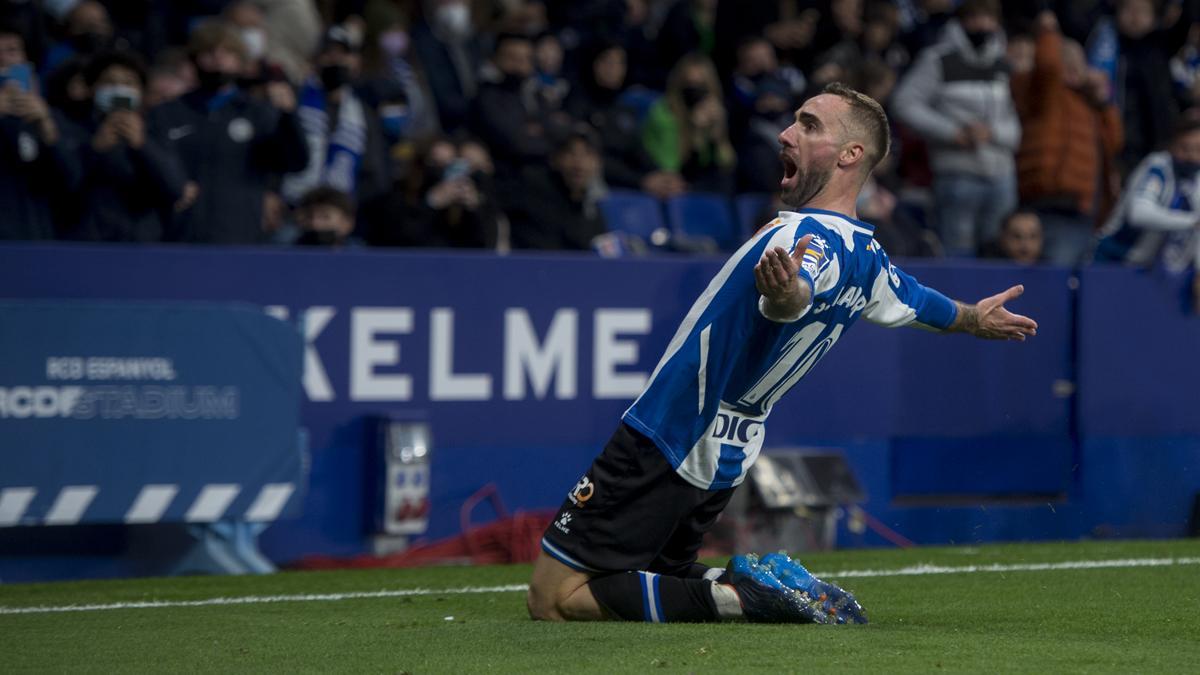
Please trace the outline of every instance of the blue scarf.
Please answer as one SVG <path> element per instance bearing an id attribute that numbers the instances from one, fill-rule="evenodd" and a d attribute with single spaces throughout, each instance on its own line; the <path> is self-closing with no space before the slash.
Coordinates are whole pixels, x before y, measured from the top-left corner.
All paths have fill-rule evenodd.
<path id="1" fill-rule="evenodd" d="M 330 186 L 354 196 L 358 171 L 365 151 L 367 135 L 366 112 L 362 103 L 348 87 L 339 105 L 337 126 L 331 130 L 324 91 L 318 79 L 310 78 L 305 84 L 301 92 L 297 110 L 299 122 L 308 142 L 310 157 L 307 168 L 303 171 L 287 176 L 282 185 L 283 196 L 290 204 L 298 203 L 305 193 L 317 187 Z"/>

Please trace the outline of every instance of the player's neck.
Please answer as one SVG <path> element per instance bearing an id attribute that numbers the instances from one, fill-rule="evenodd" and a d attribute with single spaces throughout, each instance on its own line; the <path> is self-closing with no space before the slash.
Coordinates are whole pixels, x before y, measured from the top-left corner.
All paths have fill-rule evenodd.
<path id="1" fill-rule="evenodd" d="M 801 208 L 809 208 L 835 212 L 857 220 L 856 203 L 856 194 L 843 191 L 839 194 L 834 194 L 823 190 L 803 205 Z"/>

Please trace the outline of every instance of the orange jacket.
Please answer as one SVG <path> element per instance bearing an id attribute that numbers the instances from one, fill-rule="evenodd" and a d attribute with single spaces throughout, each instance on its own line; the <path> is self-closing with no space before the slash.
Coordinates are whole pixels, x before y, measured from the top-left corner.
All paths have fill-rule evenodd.
<path id="1" fill-rule="evenodd" d="M 1017 170 L 1020 195 L 1023 203 L 1050 202 L 1074 203 L 1081 214 L 1091 214 L 1098 223 L 1115 201 L 1115 157 L 1124 142 L 1119 110 L 1112 103 L 1097 107 L 1086 96 L 1064 84 L 1061 34 L 1044 30 L 1037 37 L 1033 71 L 1013 76 L 1012 91 L 1023 129 L 1022 140 L 1017 153 Z M 1103 190 L 1097 203 L 1096 188 Z"/>

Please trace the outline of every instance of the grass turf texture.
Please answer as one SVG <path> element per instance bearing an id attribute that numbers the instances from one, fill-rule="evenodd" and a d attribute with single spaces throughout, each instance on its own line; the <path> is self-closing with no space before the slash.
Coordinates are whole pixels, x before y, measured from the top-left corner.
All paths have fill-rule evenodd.
<path id="1" fill-rule="evenodd" d="M 510 592 L 218 606 L 129 609 L 46 614 L 0 615 L 0 654 L 4 671 L 180 672 L 197 670 L 231 672 L 678 672 L 973 671 L 996 672 L 1194 672 L 1200 665 L 1200 564 L 1161 567 L 965 573 L 844 579 L 870 613 L 871 625 L 841 627 L 749 624 L 657 625 L 634 623 L 572 624 L 532 623 L 526 618 L 523 592 Z M 264 577 L 206 577 L 0 586 L 0 608 L 232 597 L 522 584 L 528 580 L 529 566 L 287 573 Z M 813 571 L 895 569 L 922 563 L 953 566 L 1142 558 L 1200 557 L 1200 540 L 1151 542 L 1083 543 L 850 551 L 802 556 Z"/>

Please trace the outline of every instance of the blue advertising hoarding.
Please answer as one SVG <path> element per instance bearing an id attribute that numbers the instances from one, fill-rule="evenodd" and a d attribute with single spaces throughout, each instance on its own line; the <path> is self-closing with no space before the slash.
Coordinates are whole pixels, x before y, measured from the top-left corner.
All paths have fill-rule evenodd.
<path id="1" fill-rule="evenodd" d="M 304 484 L 298 437 L 302 343 L 292 327 L 248 306 L 77 301 L 0 301 L 0 527 L 100 523 L 212 522 L 227 519 L 267 522 L 300 512 Z"/>

